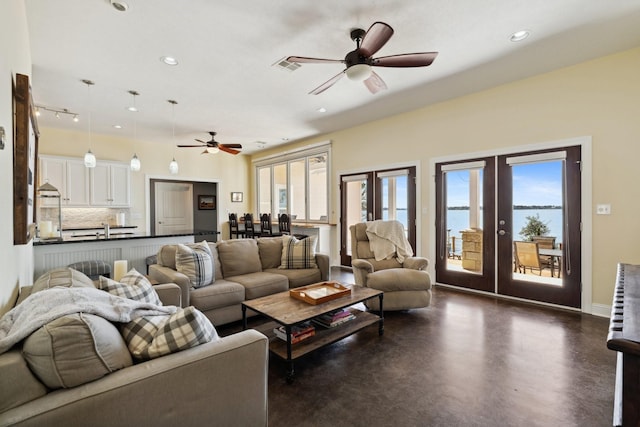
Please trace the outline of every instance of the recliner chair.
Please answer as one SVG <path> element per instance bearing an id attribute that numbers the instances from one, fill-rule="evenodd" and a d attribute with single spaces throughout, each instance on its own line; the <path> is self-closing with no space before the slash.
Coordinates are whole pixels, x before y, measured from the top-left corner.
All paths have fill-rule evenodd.
<path id="1" fill-rule="evenodd" d="M 353 270 L 356 285 L 382 290 L 384 294 L 383 311 L 405 310 L 429 306 L 431 297 L 431 278 L 426 269 L 428 265 L 428 259 L 421 257 L 408 257 L 401 263 L 394 257 L 377 261 L 371 249 L 369 238 L 367 234 L 367 223 L 360 223 L 350 226 Z M 366 302 L 366 307 L 372 310 L 379 310 L 379 304 L 378 299 L 373 299 Z"/>

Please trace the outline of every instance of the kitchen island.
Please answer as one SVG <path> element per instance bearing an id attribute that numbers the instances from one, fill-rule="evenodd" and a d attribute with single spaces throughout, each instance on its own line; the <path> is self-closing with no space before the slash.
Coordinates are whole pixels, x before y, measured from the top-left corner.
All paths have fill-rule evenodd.
<path id="1" fill-rule="evenodd" d="M 34 280 L 47 271 L 54 268 L 63 267 L 75 262 L 95 260 L 100 260 L 112 264 L 117 260 L 128 260 L 128 269 L 134 268 L 141 273 L 146 274 L 146 260 L 148 256 L 156 255 L 160 247 L 167 244 L 188 243 L 193 243 L 200 233 L 190 233 L 156 236 L 141 233 L 137 234 L 120 234 L 112 235 L 108 238 L 92 236 L 79 237 L 67 236 L 61 240 L 47 239 L 34 241 Z"/>

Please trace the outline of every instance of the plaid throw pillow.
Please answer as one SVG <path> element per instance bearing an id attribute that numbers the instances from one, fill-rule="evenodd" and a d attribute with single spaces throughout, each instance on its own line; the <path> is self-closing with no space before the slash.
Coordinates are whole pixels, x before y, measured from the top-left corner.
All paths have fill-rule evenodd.
<path id="1" fill-rule="evenodd" d="M 178 244 L 176 251 L 176 270 L 181 273 L 186 275 L 189 279 L 192 286 L 196 288 L 202 287 L 213 283 L 214 279 L 214 273 L 213 258 L 209 246 L 205 240 L 196 244 L 188 245 Z"/>
<path id="2" fill-rule="evenodd" d="M 285 235 L 283 238 L 283 248 L 280 269 L 298 269 L 317 268 L 315 261 L 316 236 L 311 236 L 301 240 L 296 239 L 294 236 Z"/>
<path id="3" fill-rule="evenodd" d="M 214 340 L 219 340 L 217 332 L 207 317 L 194 307 L 190 306 L 170 315 L 164 316 L 146 316 L 138 318 L 121 327 L 121 332 L 133 357 L 139 360 L 147 360 L 183 350 Z"/>
<path id="4" fill-rule="evenodd" d="M 126 275 L 121 278 L 120 283 L 100 275 L 99 280 L 99 288 L 114 295 L 138 301 L 151 303 L 157 305 L 162 305 L 160 298 L 147 278 L 135 269 L 131 269 Z"/>

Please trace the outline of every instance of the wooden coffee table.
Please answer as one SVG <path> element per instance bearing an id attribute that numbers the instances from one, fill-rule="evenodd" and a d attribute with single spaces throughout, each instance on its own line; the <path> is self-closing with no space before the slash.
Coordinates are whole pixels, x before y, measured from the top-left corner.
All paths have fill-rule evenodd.
<path id="1" fill-rule="evenodd" d="M 383 302 L 383 291 L 353 285 L 351 289 L 351 293 L 339 298 L 316 305 L 301 301 L 290 296 L 288 291 L 242 302 L 243 329 L 247 329 L 247 308 L 259 313 L 283 326 L 287 333 L 287 341 L 275 337 L 271 339 L 269 347 L 270 351 L 288 362 L 287 382 L 292 383 L 294 375 L 294 360 L 310 352 L 338 341 L 370 325 L 378 323 L 379 335 L 383 335 L 384 329 Z M 347 307 L 355 315 L 355 319 L 332 328 L 317 327 L 314 336 L 295 344 L 291 344 L 291 331 L 293 326 L 310 320 L 328 312 Z M 380 311 L 376 314 L 360 310 L 351 306 L 375 297 L 379 297 Z"/>

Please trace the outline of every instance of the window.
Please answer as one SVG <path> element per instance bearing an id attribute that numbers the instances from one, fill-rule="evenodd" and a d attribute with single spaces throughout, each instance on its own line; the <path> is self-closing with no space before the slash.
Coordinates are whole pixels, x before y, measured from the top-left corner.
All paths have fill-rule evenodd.
<path id="1" fill-rule="evenodd" d="M 255 164 L 256 171 L 257 199 L 258 214 L 271 213 L 274 220 L 279 214 L 288 213 L 294 221 L 303 222 L 328 222 L 329 181 L 328 166 L 330 155 L 330 144 L 324 143 L 317 146 L 257 160 Z"/>

